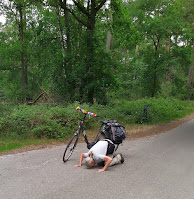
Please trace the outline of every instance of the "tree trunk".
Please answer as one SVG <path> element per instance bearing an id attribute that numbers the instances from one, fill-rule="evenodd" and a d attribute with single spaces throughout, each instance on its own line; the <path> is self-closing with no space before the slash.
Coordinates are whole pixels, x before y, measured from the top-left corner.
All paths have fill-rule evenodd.
<path id="1" fill-rule="evenodd" d="M 88 17 L 88 25 L 89 25 L 87 29 L 87 58 L 86 62 L 87 80 L 86 78 L 87 85 L 90 85 L 87 90 L 87 101 L 91 104 L 93 104 L 94 96 L 94 87 L 96 87 L 92 84 L 93 78 L 93 72 L 94 56 L 94 45 L 95 41 L 94 37 L 95 25 L 95 18 L 96 14 L 95 7 L 95 0 L 91 0 L 91 13 Z"/>
<path id="2" fill-rule="evenodd" d="M 63 57 L 64 59 L 65 57 L 65 48 L 63 36 L 63 31 L 61 23 L 60 16 L 59 6 L 57 4 L 56 7 L 56 11 L 57 19 L 59 34 L 61 46 L 61 49 Z"/>
<path id="3" fill-rule="evenodd" d="M 94 96 L 94 91 L 95 85 L 92 84 L 93 79 L 94 75 L 93 74 L 94 56 L 94 51 L 95 41 L 94 37 L 95 25 L 95 21 L 96 15 L 100 8 L 105 4 L 106 0 L 102 0 L 97 2 L 97 6 L 96 4 L 96 0 L 87 1 L 87 7 L 83 6 L 83 2 L 81 1 L 72 0 L 75 5 L 82 14 L 87 18 L 87 22 L 83 19 L 78 16 L 72 9 L 67 7 L 66 2 L 65 4 L 62 0 L 58 0 L 62 8 L 67 11 L 71 13 L 76 20 L 81 24 L 87 28 L 87 33 L 86 44 L 87 48 L 86 57 L 86 76 L 80 81 L 82 82 L 80 88 L 84 88 L 84 84 L 85 86 L 86 84 L 87 88 L 86 94 L 87 102 L 93 104 Z"/>
<path id="4" fill-rule="evenodd" d="M 69 15 L 68 17 L 69 13 L 67 9 L 64 9 L 64 13 L 65 23 L 66 31 L 66 35 L 67 39 L 66 37 L 67 52 L 68 54 L 71 53 L 71 49 L 70 36 L 70 30 L 69 19 Z M 66 6 L 66 0 L 65 2 L 65 8 Z"/>
<path id="5" fill-rule="evenodd" d="M 69 10 L 73 15 L 77 20 L 78 20 L 73 13 L 74 12 L 71 12 L 69 8 L 67 6 L 67 0 L 59 0 L 58 2 L 61 7 L 64 11 L 65 29 L 66 27 L 66 41 L 67 49 L 67 53 L 70 53 L 71 51 L 70 35 L 70 31 L 69 20 L 69 16 L 68 18 Z"/>
<path id="6" fill-rule="evenodd" d="M 157 84 L 157 77 L 158 79 L 157 74 L 157 66 L 158 68 L 157 64 L 157 60 L 159 56 L 159 52 L 160 44 L 159 46 L 160 39 L 159 35 L 157 38 L 157 42 L 154 41 L 155 51 L 155 58 L 156 62 L 154 66 L 153 81 L 153 87 L 151 97 L 154 97 L 156 92 Z"/>
<path id="7" fill-rule="evenodd" d="M 66 73 L 65 58 L 65 48 L 63 35 L 63 31 L 61 22 L 60 15 L 59 5 L 56 3 L 56 13 L 58 26 L 59 38 L 60 38 L 61 50 L 63 58 L 63 66 L 64 76 L 66 79 Z"/>
<path id="8" fill-rule="evenodd" d="M 106 47 L 106 51 L 109 52 L 110 51 L 111 41 L 112 36 L 110 32 L 111 31 L 108 31 L 107 36 Z"/>
<path id="9" fill-rule="evenodd" d="M 169 53 L 170 53 L 170 48 L 171 36 L 169 36 L 166 42 L 166 52 Z M 165 77 L 164 81 L 166 82 L 170 80 L 170 72 L 167 70 L 165 73 Z M 167 31 L 170 32 L 170 29 Z"/>
<path id="10" fill-rule="evenodd" d="M 93 70 L 94 58 L 94 29 L 92 28 L 93 29 L 88 29 L 87 32 L 87 49 L 86 66 L 86 70 L 87 74 L 86 75 L 86 79 L 87 85 L 91 85 L 91 86 L 88 87 L 87 92 L 87 101 L 92 104 L 93 104 L 94 92 L 94 86 L 93 84 L 92 86 L 93 76 L 93 72 L 92 68 Z"/>
<path id="11" fill-rule="evenodd" d="M 193 99 L 194 95 L 192 91 L 193 91 L 194 87 L 194 66 L 191 66 L 189 70 L 188 77 L 187 85 L 187 89 L 189 93 L 190 97 L 190 99 Z"/>
<path id="12" fill-rule="evenodd" d="M 192 88 L 194 84 L 194 66 L 191 66 L 189 70 L 188 77 L 187 86 L 188 88 Z"/>
<path id="13" fill-rule="evenodd" d="M 156 72 L 157 66 L 155 65 L 154 69 L 153 82 L 153 87 L 151 97 L 154 97 L 155 95 L 157 83 L 157 73 Z"/>
<path id="14" fill-rule="evenodd" d="M 170 35 L 168 39 L 166 42 L 166 50 L 169 54 L 170 50 L 170 43 L 171 39 L 170 41 Z"/>
<path id="15" fill-rule="evenodd" d="M 136 45 L 135 54 L 137 54 L 139 50 L 139 45 Z"/>
<path id="16" fill-rule="evenodd" d="M 27 66 L 27 62 L 25 52 L 24 35 L 24 24 L 23 13 L 22 6 L 18 7 L 18 9 L 20 18 L 19 25 L 19 39 L 21 43 L 21 49 L 20 53 L 21 59 L 21 90 L 22 90 L 21 92 L 22 102 L 25 102 L 27 97 L 28 81 Z"/>
<path id="17" fill-rule="evenodd" d="M 106 51 L 110 51 L 111 44 L 112 36 L 110 30 L 109 30 L 107 34 L 106 48 Z M 112 13 L 110 15 L 110 22 L 112 23 L 113 20 Z"/>

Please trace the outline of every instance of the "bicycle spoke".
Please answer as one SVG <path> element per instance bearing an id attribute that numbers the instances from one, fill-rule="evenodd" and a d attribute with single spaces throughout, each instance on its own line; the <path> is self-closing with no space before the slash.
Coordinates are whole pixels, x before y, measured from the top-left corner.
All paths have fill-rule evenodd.
<path id="1" fill-rule="evenodd" d="M 78 140 L 78 136 L 76 135 L 75 134 L 69 142 L 65 150 L 63 157 L 63 161 L 65 162 L 69 159 L 73 152 L 76 146 Z"/>

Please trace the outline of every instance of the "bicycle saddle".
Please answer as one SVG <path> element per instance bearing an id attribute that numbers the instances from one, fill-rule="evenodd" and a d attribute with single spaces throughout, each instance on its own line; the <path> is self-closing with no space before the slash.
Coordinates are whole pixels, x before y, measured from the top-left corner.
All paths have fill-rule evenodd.
<path id="1" fill-rule="evenodd" d="M 102 120 L 104 121 L 99 121 L 100 123 L 107 124 L 109 122 L 106 120 Z"/>
<path id="2" fill-rule="evenodd" d="M 118 121 L 114 120 L 105 120 L 101 121 L 98 121 L 104 124 L 111 123 L 116 123 Z"/>

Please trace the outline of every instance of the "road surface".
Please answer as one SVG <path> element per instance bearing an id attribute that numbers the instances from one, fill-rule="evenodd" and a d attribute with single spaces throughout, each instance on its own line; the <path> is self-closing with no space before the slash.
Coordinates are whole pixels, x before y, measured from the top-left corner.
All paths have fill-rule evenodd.
<path id="1" fill-rule="evenodd" d="M 85 144 L 79 143 L 69 162 L 63 163 L 62 158 L 65 146 L 59 146 L 16 154 L 0 156 L 0 199 L 92 199 L 100 199 L 104 198 L 111 199 L 194 199 L 194 119 L 168 132 L 150 137 L 129 141 L 125 141 L 123 146 L 119 147 L 118 152 L 122 152 L 125 158 L 125 163 L 111 167 L 104 172 L 98 173 L 98 168 L 87 169 L 84 165 L 80 168 L 74 168 L 74 165 L 78 163 L 80 153 L 87 151 Z"/>

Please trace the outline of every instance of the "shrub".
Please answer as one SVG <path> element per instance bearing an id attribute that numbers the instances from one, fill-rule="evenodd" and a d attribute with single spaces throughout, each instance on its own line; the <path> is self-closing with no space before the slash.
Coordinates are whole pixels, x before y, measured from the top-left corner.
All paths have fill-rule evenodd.
<path id="1" fill-rule="evenodd" d="M 121 111 L 123 115 L 123 120 L 128 123 L 146 123 L 144 122 L 155 124 L 161 123 L 168 122 L 175 119 L 183 117 L 190 113 L 194 112 L 194 107 L 192 102 L 187 101 L 183 101 L 175 99 L 151 98 L 147 98 L 149 99 L 145 99 L 133 101 L 120 101 L 118 105 L 116 106 L 120 106 L 116 109 L 120 109 L 120 113 Z M 144 110 L 144 106 L 147 105 L 147 114 Z"/>
<path id="2" fill-rule="evenodd" d="M 9 108 L 4 107 L 4 111 L 2 111 L 2 117 L 0 117 L 0 136 L 10 138 L 52 138 L 65 140 L 74 133 L 78 126 L 80 120 L 84 115 L 76 112 L 75 107 L 79 104 L 75 102 L 74 104 L 53 106 L 49 105 L 37 105 L 33 106 L 21 105 Z M 120 124 L 139 123 L 148 123 L 155 124 L 167 122 L 179 118 L 183 117 L 188 114 L 194 112 L 193 102 L 189 101 L 181 101 L 176 99 L 152 98 L 133 101 L 121 100 L 105 106 L 95 104 L 95 105 L 90 106 L 86 104 L 81 105 L 81 107 L 100 116 L 100 118 L 88 117 L 85 121 L 85 127 L 86 129 L 99 127 L 98 120 L 117 120 Z M 147 109 L 147 114 L 144 110 L 144 105 L 150 105 Z"/>

